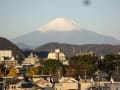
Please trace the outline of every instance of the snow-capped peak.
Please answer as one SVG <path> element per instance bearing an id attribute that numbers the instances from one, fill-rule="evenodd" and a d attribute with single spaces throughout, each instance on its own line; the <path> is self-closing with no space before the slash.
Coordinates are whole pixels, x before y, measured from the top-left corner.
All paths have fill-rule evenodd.
<path id="1" fill-rule="evenodd" d="M 61 32 L 65 31 L 66 32 L 67 31 L 80 30 L 80 28 L 79 24 L 78 24 L 75 22 L 74 21 L 62 18 L 57 18 L 47 24 L 42 26 L 38 29 L 38 31 L 43 32 L 53 32 L 54 31 L 55 32 L 60 31 Z"/>

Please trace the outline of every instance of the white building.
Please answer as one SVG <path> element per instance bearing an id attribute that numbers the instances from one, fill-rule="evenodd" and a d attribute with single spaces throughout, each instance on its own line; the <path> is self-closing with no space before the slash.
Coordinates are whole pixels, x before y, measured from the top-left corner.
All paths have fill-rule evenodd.
<path id="1" fill-rule="evenodd" d="M 18 60 L 14 60 L 16 59 L 12 56 L 12 50 L 0 50 L 0 64 L 4 64 L 3 63 L 7 66 L 9 67 L 10 66 L 14 66 L 18 64 L 17 61 Z"/>
<path id="2" fill-rule="evenodd" d="M 12 51 L 10 50 L 0 50 L 0 57 L 10 57 L 8 58 L 12 57 Z"/>
<path id="3" fill-rule="evenodd" d="M 23 64 L 30 64 L 35 65 L 39 65 L 39 59 L 35 54 L 34 56 L 32 52 L 28 57 L 24 59 Z"/>
<path id="4" fill-rule="evenodd" d="M 59 81 L 59 83 L 55 83 L 55 90 L 78 90 L 78 81 L 71 77 L 62 77 Z M 82 89 L 81 88 L 81 90 L 82 90 Z"/>
<path id="5" fill-rule="evenodd" d="M 0 58 L 0 64 L 4 63 L 5 65 L 9 67 L 10 66 L 16 66 L 18 64 L 17 59 L 16 61 L 14 57 L 13 57 L 6 59 L 5 60 L 2 56 L 2 58 Z"/>
<path id="6" fill-rule="evenodd" d="M 61 60 L 59 61 L 63 62 L 67 59 L 65 59 L 65 54 L 64 53 L 59 50 L 61 49 L 55 49 L 55 52 L 50 52 L 48 55 L 48 59 L 52 59 Z"/>

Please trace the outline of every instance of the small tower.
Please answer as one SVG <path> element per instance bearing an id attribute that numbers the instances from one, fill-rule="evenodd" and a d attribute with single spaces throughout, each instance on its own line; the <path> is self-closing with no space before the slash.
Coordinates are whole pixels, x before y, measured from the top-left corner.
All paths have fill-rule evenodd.
<path id="1" fill-rule="evenodd" d="M 59 60 L 60 49 L 55 49 L 56 60 L 57 58 L 58 62 Z"/>

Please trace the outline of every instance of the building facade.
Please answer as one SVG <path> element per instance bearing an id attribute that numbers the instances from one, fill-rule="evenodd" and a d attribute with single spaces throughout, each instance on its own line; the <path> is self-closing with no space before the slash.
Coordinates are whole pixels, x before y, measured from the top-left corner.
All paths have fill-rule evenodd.
<path id="1" fill-rule="evenodd" d="M 48 59 L 53 59 L 61 61 L 59 62 L 64 62 L 66 60 L 65 55 L 64 53 L 59 50 L 61 49 L 55 49 L 55 51 L 54 52 L 50 52 L 48 55 Z"/>
<path id="2" fill-rule="evenodd" d="M 10 50 L 0 50 L 0 57 L 10 57 L 8 58 L 12 57 L 12 51 Z"/>
<path id="3" fill-rule="evenodd" d="M 39 63 L 39 59 L 35 54 L 34 56 L 32 52 L 28 57 L 24 59 L 23 64 L 27 64 L 38 65 Z"/>

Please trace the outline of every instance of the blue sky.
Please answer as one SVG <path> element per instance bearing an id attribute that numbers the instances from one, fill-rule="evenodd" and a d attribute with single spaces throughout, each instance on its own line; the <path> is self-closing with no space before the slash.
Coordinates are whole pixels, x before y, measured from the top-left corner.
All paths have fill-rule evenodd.
<path id="1" fill-rule="evenodd" d="M 92 31 L 102 34 L 112 36 L 118 39 L 120 39 L 120 0 L 90 0 L 91 2 L 91 4 L 90 5 L 86 5 L 82 2 L 85 0 L 0 0 L 0 36 L 9 38 L 13 38 L 17 36 L 18 36 L 34 31 L 41 26 L 58 17 L 70 19 L 74 20 L 80 24 L 81 28 L 85 28 Z"/>

